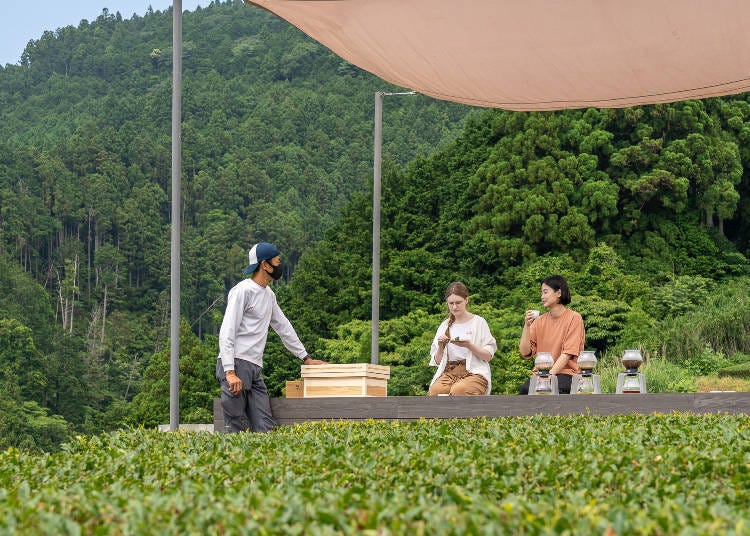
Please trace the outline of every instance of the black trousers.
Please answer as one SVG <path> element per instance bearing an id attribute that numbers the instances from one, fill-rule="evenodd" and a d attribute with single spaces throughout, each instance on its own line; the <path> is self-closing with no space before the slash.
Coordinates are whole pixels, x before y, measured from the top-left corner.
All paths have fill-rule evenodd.
<path id="1" fill-rule="evenodd" d="M 572 376 L 567 374 L 557 374 L 558 390 L 560 394 L 570 394 L 572 380 Z M 524 395 L 528 395 L 531 378 L 528 378 L 519 390 L 519 394 Z"/>

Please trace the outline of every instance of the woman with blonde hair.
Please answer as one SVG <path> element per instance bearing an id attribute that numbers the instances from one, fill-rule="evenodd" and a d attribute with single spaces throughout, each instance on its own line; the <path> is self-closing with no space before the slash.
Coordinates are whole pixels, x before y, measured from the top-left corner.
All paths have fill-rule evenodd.
<path id="1" fill-rule="evenodd" d="M 446 288 L 445 297 L 449 315 L 439 326 L 431 346 L 431 356 L 430 365 L 438 368 L 429 387 L 429 396 L 446 395 L 456 396 L 473 395 L 489 395 L 491 386 L 491 376 L 489 362 L 498 348 L 485 319 L 468 311 L 469 296 L 467 286 L 460 282 L 453 282 Z"/>

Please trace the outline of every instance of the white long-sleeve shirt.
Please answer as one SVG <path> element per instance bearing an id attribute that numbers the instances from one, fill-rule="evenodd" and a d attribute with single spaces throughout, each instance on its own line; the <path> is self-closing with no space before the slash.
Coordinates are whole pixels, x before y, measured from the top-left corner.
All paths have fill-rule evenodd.
<path id="1" fill-rule="evenodd" d="M 475 314 L 469 322 L 470 326 L 465 330 L 471 333 L 470 341 L 474 344 L 486 350 L 492 355 L 497 351 L 497 344 L 495 339 L 492 335 L 485 319 Z M 473 374 L 478 374 L 484 377 L 488 383 L 485 395 L 489 395 L 491 388 L 491 370 L 488 362 L 483 360 L 469 351 L 470 352 L 462 352 L 461 357 L 466 358 L 466 369 Z M 448 321 L 446 318 L 438 328 L 433 340 L 430 351 L 431 358 L 429 365 L 438 367 L 436 372 L 430 384 L 431 385 L 442 375 L 449 359 L 445 351 L 439 365 L 436 361 L 435 357 L 437 354 L 439 346 L 438 337 L 446 331 Z"/>
<path id="2" fill-rule="evenodd" d="M 289 351 L 298 358 L 302 359 L 307 353 L 290 322 L 278 306 L 274 292 L 268 287 L 263 287 L 251 279 L 245 279 L 233 287 L 228 294 L 227 305 L 219 336 L 219 357 L 221 358 L 224 371 L 234 370 L 235 359 L 242 359 L 263 367 L 263 355 L 267 339 L 269 326 L 273 328 Z"/>

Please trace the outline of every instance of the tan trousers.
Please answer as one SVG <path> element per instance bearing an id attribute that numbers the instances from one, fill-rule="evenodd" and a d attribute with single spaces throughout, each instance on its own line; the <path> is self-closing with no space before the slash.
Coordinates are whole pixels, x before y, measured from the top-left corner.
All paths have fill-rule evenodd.
<path id="1" fill-rule="evenodd" d="M 443 373 L 430 387 L 428 395 L 432 396 L 436 396 L 440 394 L 448 394 L 452 396 L 484 395 L 486 391 L 488 383 L 486 379 L 480 375 L 471 373 L 466 370 L 465 362 L 461 361 L 458 365 L 449 363 Z"/>

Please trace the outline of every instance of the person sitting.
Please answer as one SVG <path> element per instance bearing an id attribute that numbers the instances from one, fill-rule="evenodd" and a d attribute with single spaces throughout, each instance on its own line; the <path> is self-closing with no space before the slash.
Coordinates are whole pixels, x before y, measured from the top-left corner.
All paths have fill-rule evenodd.
<path id="1" fill-rule="evenodd" d="M 549 373 L 557 376 L 559 394 L 570 394 L 572 374 L 581 372 L 576 360 L 585 345 L 585 328 L 580 314 L 566 307 L 571 301 L 570 290 L 567 282 L 562 276 L 554 275 L 543 279 L 541 286 L 541 303 L 548 312 L 535 318 L 534 311 L 526 311 L 525 320 L 519 347 L 519 351 L 524 358 L 528 359 L 540 352 L 551 352 L 554 362 Z M 524 383 L 519 392 L 521 394 L 528 394 L 530 379 Z"/>
<path id="2" fill-rule="evenodd" d="M 469 296 L 467 287 L 462 282 L 453 282 L 446 288 L 445 297 L 449 315 L 439 326 L 431 346 L 431 356 L 430 365 L 438 368 L 429 387 L 429 396 L 446 395 L 456 396 L 471 395 L 489 395 L 491 386 L 491 375 L 489 363 L 497 349 L 497 344 L 485 319 L 468 311 Z"/>

